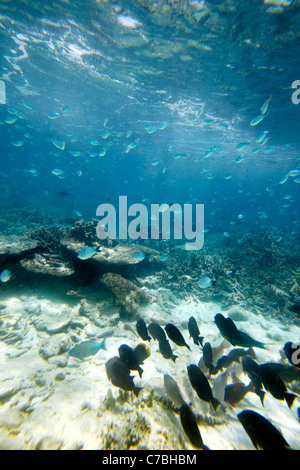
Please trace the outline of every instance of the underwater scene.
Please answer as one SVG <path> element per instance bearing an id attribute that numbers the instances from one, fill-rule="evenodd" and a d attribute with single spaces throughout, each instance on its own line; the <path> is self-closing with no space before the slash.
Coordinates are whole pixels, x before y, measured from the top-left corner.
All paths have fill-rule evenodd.
<path id="1" fill-rule="evenodd" d="M 0 0 L 0 450 L 137 450 L 182 451 L 211 450 L 300 450 L 300 192 L 300 0 Z"/>

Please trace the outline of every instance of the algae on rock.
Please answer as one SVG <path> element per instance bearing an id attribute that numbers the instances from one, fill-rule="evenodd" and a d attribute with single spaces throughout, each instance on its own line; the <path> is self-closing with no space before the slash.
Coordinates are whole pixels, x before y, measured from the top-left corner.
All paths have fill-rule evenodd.
<path id="1" fill-rule="evenodd" d="M 115 273 L 106 273 L 101 277 L 101 281 L 108 289 L 112 291 L 115 296 L 117 304 L 121 305 L 127 314 L 132 315 L 136 314 L 140 306 L 148 301 L 148 296 L 146 292 L 139 288 L 132 282 L 126 279 L 120 275 Z"/>

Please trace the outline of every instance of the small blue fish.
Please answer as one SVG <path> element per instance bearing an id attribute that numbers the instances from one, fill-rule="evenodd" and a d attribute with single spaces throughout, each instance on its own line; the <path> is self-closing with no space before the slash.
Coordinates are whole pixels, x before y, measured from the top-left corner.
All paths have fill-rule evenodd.
<path id="1" fill-rule="evenodd" d="M 168 260 L 168 256 L 161 256 L 160 258 L 160 262 L 161 260 L 163 262 Z"/>
<path id="2" fill-rule="evenodd" d="M 86 358 L 87 357 L 94 355 L 101 349 L 102 349 L 106 350 L 105 343 L 105 337 L 104 339 L 101 343 L 97 343 L 89 341 L 85 341 L 80 343 L 74 347 L 69 351 L 69 355 L 78 359 L 82 360 Z"/>
<path id="3" fill-rule="evenodd" d="M 48 114 L 48 118 L 53 120 L 58 118 L 60 115 L 56 112 L 50 112 L 52 113 Z"/>
<path id="4" fill-rule="evenodd" d="M 201 289 L 205 289 L 211 287 L 215 285 L 217 281 L 215 281 L 210 278 L 206 276 L 202 277 L 201 277 L 198 282 Z"/>
<path id="5" fill-rule="evenodd" d="M 261 114 L 263 115 L 266 114 L 266 113 L 268 109 L 268 107 L 272 99 L 272 95 L 270 98 L 265 101 L 260 110 L 261 110 Z"/>
<path id="6" fill-rule="evenodd" d="M 230 272 L 230 274 L 234 275 L 237 271 L 237 270 L 241 268 L 241 266 L 236 266 L 238 267 L 234 267 Z"/>
<path id="7" fill-rule="evenodd" d="M 296 170 L 292 170 L 288 172 L 288 176 L 295 177 L 296 177 L 300 176 L 300 170 L 298 169 L 294 169 Z"/>
<path id="8" fill-rule="evenodd" d="M 80 260 L 87 260 L 91 258 L 93 256 L 99 251 L 97 248 L 93 247 L 83 247 L 79 252 L 77 256 Z"/>
<path id="9" fill-rule="evenodd" d="M 5 269 L 5 270 L 1 272 L 0 277 L 0 281 L 4 283 L 8 282 L 12 277 L 12 273 L 9 270 Z"/>
<path id="10" fill-rule="evenodd" d="M 135 254 L 134 252 L 133 258 L 138 261 L 141 261 L 145 259 L 146 257 L 145 253 L 141 252 L 136 252 Z"/>
<path id="11" fill-rule="evenodd" d="M 252 121 L 250 123 L 251 126 L 255 126 L 259 124 L 265 117 L 265 115 L 260 115 L 252 119 Z"/>

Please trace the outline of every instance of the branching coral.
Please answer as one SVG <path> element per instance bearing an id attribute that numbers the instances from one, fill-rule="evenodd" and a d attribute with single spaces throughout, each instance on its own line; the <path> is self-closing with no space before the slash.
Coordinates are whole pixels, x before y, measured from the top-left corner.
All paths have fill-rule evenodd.
<path id="1" fill-rule="evenodd" d="M 47 226 L 42 226 L 38 228 L 33 230 L 29 233 L 29 237 L 33 239 L 38 241 L 40 245 L 50 251 L 54 251 L 58 249 L 60 245 L 61 240 L 68 235 L 69 231 L 67 227 L 56 225 L 51 225 Z"/>

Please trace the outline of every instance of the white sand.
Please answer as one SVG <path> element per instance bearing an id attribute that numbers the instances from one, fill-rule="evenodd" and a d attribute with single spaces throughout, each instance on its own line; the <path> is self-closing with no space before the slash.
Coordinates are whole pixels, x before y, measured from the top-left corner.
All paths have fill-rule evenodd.
<path id="1" fill-rule="evenodd" d="M 137 399 L 132 393 L 123 393 L 109 383 L 105 370 L 105 362 L 111 357 L 118 354 L 118 348 L 123 342 L 133 347 L 142 342 L 135 332 L 135 321 L 129 324 L 133 331 L 127 330 L 128 324 L 120 320 L 114 328 L 114 335 L 107 338 L 107 351 L 100 350 L 95 356 L 81 362 L 69 356 L 67 366 L 60 368 L 42 358 L 39 352 L 41 341 L 49 337 L 48 332 L 36 330 L 33 319 L 42 314 L 70 315 L 74 322 L 78 321 L 91 327 L 91 318 L 79 316 L 78 306 L 72 308 L 36 298 L 12 299 L 0 302 L 7 307 L 0 312 L 7 330 L 22 334 L 23 342 L 10 345 L 0 342 L 0 449 L 8 448 L 15 449 L 53 448 L 70 449 L 76 448 L 91 449 L 189 449 L 193 449 L 181 426 L 179 414 L 158 400 L 165 395 L 163 379 L 164 374 L 169 374 L 176 380 L 186 401 L 191 404 L 194 412 L 205 417 L 207 423 L 198 421 L 204 444 L 211 449 L 253 449 L 253 445 L 236 416 L 243 409 L 255 410 L 271 421 L 281 432 L 292 448 L 300 449 L 300 424 L 297 417 L 297 409 L 300 404 L 300 399 L 296 399 L 291 410 L 284 401 L 277 401 L 267 392 L 263 407 L 257 395 L 250 393 L 234 408 L 226 404 L 226 411 L 220 409 L 215 413 L 208 404 L 201 401 L 191 387 L 187 373 L 187 365 L 198 363 L 202 353 L 189 337 L 187 327 L 188 318 L 192 315 L 196 318 L 202 336 L 214 347 L 221 345 L 222 339 L 214 322 L 215 314 L 222 311 L 221 307 L 212 303 L 203 303 L 192 298 L 186 301 L 179 301 L 168 291 L 161 289 L 154 293 L 161 300 L 141 309 L 140 316 L 147 322 L 156 321 L 162 325 L 171 322 L 179 327 L 192 350 L 170 343 L 175 354 L 179 356 L 176 363 L 161 356 L 157 342 L 150 342 L 151 356 L 144 363 L 142 381 L 134 372 L 136 385 L 144 388 Z M 238 327 L 258 340 L 268 344 L 268 350 L 255 349 L 258 363 L 269 361 L 282 361 L 279 351 L 287 341 L 296 341 L 300 336 L 300 328 L 295 326 L 288 328 L 278 320 L 271 319 L 242 310 L 238 314 L 244 321 L 235 321 Z M 80 341 L 88 338 L 83 327 L 67 329 L 68 335 L 77 335 Z M 242 373 L 239 377 L 244 383 L 249 384 L 249 378 Z M 232 310 L 223 313 L 237 318 L 237 312 Z M 233 348 L 229 345 L 221 355 Z M 50 336 L 52 342 L 57 335 Z"/>

